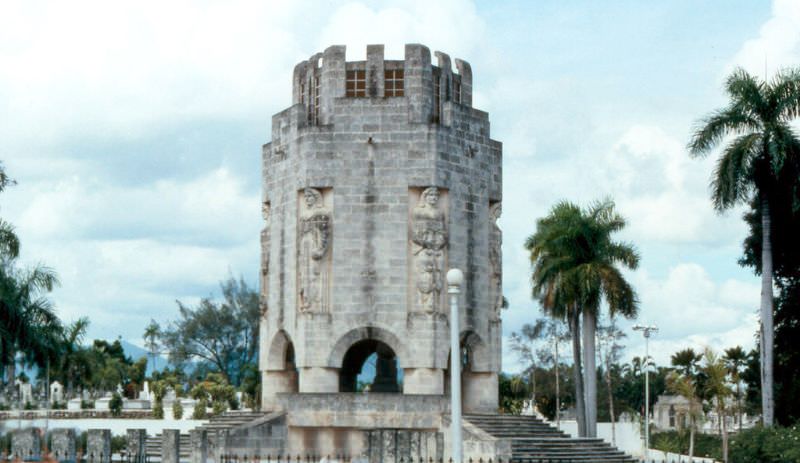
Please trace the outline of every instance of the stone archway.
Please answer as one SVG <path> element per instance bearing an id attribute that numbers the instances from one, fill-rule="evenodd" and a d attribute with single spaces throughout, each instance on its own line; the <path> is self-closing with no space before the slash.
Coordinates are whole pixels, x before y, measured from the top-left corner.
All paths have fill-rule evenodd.
<path id="1" fill-rule="evenodd" d="M 298 393 L 298 373 L 295 362 L 295 350 L 291 339 L 286 331 L 280 330 L 272 338 L 267 355 L 266 368 L 262 373 L 262 408 L 267 409 L 274 407 L 277 394 L 284 393 Z"/>
<path id="2" fill-rule="evenodd" d="M 405 344 L 398 337 L 388 330 L 374 326 L 358 327 L 349 331 L 339 338 L 332 349 L 328 359 L 328 367 L 339 369 L 339 392 L 354 392 L 359 388 L 357 382 L 358 375 L 362 372 L 365 362 L 371 359 L 375 361 L 374 368 L 375 378 L 371 385 L 373 392 L 401 392 L 402 388 L 401 383 L 402 362 L 408 358 Z M 377 386 L 378 390 L 373 389 Z"/>
<path id="3" fill-rule="evenodd" d="M 385 343 L 374 339 L 365 339 L 357 342 L 350 347 L 343 358 L 343 362 L 339 371 L 339 392 L 377 392 L 396 393 L 401 392 L 402 377 L 397 366 L 397 357 L 394 351 Z"/>

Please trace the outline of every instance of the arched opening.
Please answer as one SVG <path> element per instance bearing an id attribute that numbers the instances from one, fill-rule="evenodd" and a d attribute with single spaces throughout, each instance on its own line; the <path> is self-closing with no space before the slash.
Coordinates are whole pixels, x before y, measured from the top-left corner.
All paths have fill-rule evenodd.
<path id="1" fill-rule="evenodd" d="M 275 393 L 294 393 L 298 392 L 298 372 L 295 359 L 295 350 L 289 334 L 282 330 L 275 334 L 268 352 L 267 367 L 265 374 L 263 387 L 266 389 Z"/>
<path id="2" fill-rule="evenodd" d="M 397 393 L 402 392 L 402 370 L 398 368 L 398 361 L 397 356 L 390 346 L 384 342 L 373 339 L 364 339 L 353 344 L 344 355 L 340 371 L 340 377 L 339 392 L 374 392 Z"/>

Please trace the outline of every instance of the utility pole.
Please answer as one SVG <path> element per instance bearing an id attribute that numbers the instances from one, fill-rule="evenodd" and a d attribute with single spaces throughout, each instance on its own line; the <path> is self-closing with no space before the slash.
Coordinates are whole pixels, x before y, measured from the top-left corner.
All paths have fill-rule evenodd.
<path id="1" fill-rule="evenodd" d="M 462 463 L 461 399 L 461 358 L 459 332 L 460 328 L 460 320 L 458 310 L 458 298 L 463 280 L 463 273 L 458 269 L 450 269 L 446 276 L 450 301 L 450 331 L 451 349 L 450 358 L 451 362 L 450 367 L 451 375 L 450 379 L 451 401 L 451 422 L 452 456 L 453 463 Z"/>
<path id="2" fill-rule="evenodd" d="M 645 415 L 644 419 L 645 425 L 645 434 L 644 443 L 645 449 L 644 454 L 644 458 L 647 459 L 649 451 L 649 426 L 650 422 L 649 411 L 649 370 L 647 364 L 649 356 L 649 339 L 652 333 L 658 332 L 658 327 L 651 325 L 641 325 L 637 324 L 632 327 L 634 331 L 641 331 L 645 340 L 645 356 L 644 360 L 645 378 Z"/>

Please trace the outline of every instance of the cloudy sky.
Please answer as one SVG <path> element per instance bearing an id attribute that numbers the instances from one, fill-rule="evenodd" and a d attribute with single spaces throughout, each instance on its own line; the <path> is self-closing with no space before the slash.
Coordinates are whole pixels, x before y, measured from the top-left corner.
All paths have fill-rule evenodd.
<path id="1" fill-rule="evenodd" d="M 530 298 L 529 265 L 521 243 L 554 202 L 564 198 L 584 204 L 610 195 L 630 224 L 620 238 L 635 243 L 642 255 L 641 268 L 629 275 L 641 298 L 640 322 L 655 323 L 662 329 L 650 345 L 658 363 L 668 362 L 669 354 L 682 347 L 753 345 L 759 294 L 758 278 L 736 264 L 746 232 L 739 209 L 720 216 L 711 209 L 707 184 L 714 160 L 691 160 L 684 149 L 694 121 L 726 102 L 720 84 L 736 65 L 762 76 L 800 59 L 800 4 L 790 1 L 561 2 L 381 1 L 343 2 L 295 2 L 184 1 L 162 2 L 64 2 L 10 1 L 0 4 L 0 158 L 18 185 L 0 195 L 0 216 L 17 226 L 25 264 L 44 263 L 58 270 L 63 284 L 52 296 L 66 321 L 86 315 L 91 318 L 90 337 L 123 338 L 138 344 L 151 317 L 164 324 L 176 317 L 176 299 L 188 302 L 216 293 L 219 279 L 240 274 L 255 286 L 258 263 L 260 148 L 270 137 L 270 116 L 289 105 L 293 65 L 332 44 L 347 44 L 349 59 L 363 59 L 367 43 L 385 43 L 388 59 L 402 59 L 403 43 L 418 42 L 472 63 L 476 107 L 489 111 L 493 138 L 504 142 L 504 290 L 512 305 L 503 318 L 506 336 L 541 314 Z M 628 329 L 626 357 L 643 354 L 643 342 Z M 517 370 L 516 358 L 506 353 L 503 368 Z"/>

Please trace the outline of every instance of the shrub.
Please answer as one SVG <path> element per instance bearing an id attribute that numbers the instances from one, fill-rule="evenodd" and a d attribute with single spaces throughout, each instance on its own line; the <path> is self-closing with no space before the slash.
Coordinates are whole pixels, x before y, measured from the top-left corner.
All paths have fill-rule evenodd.
<path id="1" fill-rule="evenodd" d="M 732 438 L 730 445 L 730 463 L 747 463 L 752 462 L 769 463 L 800 462 L 800 426 L 795 425 L 787 428 L 777 426 L 768 428 L 759 426 L 748 430 L 744 430 Z"/>
<path id="2" fill-rule="evenodd" d="M 11 440 L 12 436 L 10 432 L 0 435 L 0 454 L 7 453 L 5 454 L 10 454 Z"/>
<path id="3" fill-rule="evenodd" d="M 154 419 L 163 419 L 164 417 L 164 410 L 163 405 L 161 401 L 157 401 L 153 407 L 152 411 Z"/>
<path id="4" fill-rule="evenodd" d="M 123 402 L 122 398 L 119 394 L 115 392 L 112 396 L 111 400 L 109 402 L 109 407 L 112 416 L 117 417 L 121 416 L 122 412 Z"/>
<path id="5" fill-rule="evenodd" d="M 85 455 L 86 454 L 88 435 L 88 431 L 82 431 L 78 437 L 77 435 L 76 444 L 76 452 L 79 452 Z"/>
<path id="6" fill-rule="evenodd" d="M 208 404 L 204 398 L 200 398 L 195 405 L 192 416 L 193 419 L 207 419 L 207 413 L 206 409 Z"/>
<path id="7" fill-rule="evenodd" d="M 68 403 L 64 402 L 53 401 L 51 405 L 51 409 L 57 410 L 59 409 L 63 410 L 67 409 L 67 404 Z"/>
<path id="8" fill-rule="evenodd" d="M 214 401 L 212 405 L 212 411 L 213 415 L 219 415 L 223 413 L 227 410 L 227 406 L 226 402 L 220 401 Z"/>
<path id="9" fill-rule="evenodd" d="M 651 444 L 652 448 L 663 451 L 683 454 L 688 455 L 690 436 L 689 431 L 685 429 L 678 431 L 673 431 L 655 432 L 651 433 Z M 721 460 L 722 456 L 722 444 L 721 437 L 716 435 L 705 434 L 697 432 L 695 435 L 695 440 L 694 457 L 706 457 Z"/>
<path id="10" fill-rule="evenodd" d="M 181 419 L 183 416 L 183 411 L 184 413 L 183 407 L 179 399 L 174 401 L 172 410 L 173 414 L 173 418 L 177 420 Z"/>
<path id="11" fill-rule="evenodd" d="M 118 453 L 122 450 L 126 448 L 127 444 L 127 437 L 123 435 L 113 435 L 111 438 L 110 448 L 112 453 Z"/>
<path id="12" fill-rule="evenodd" d="M 94 409 L 95 405 L 94 401 L 90 400 L 81 400 L 81 409 Z"/>

